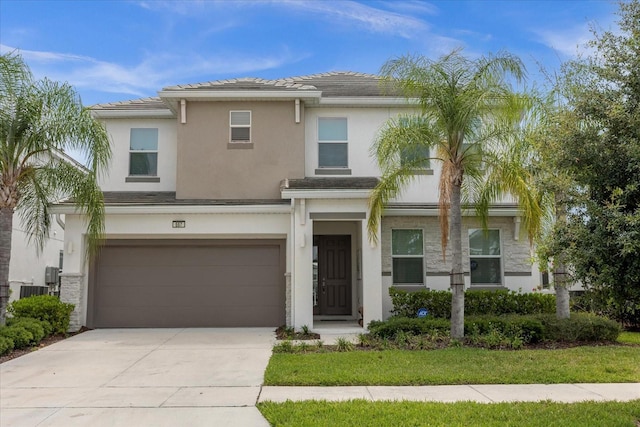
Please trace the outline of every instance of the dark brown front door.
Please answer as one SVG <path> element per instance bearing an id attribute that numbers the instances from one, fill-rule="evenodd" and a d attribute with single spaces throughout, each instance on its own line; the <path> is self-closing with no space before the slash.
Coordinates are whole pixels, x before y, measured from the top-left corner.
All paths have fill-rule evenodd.
<path id="1" fill-rule="evenodd" d="M 318 303 L 321 315 L 351 315 L 351 245 L 350 236 L 346 235 L 324 235 L 319 237 L 318 254 L 318 282 L 319 288 Z"/>

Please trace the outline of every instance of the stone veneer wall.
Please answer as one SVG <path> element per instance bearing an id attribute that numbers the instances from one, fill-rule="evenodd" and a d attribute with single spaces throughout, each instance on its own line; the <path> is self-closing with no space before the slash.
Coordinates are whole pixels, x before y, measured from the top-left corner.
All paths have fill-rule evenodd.
<path id="1" fill-rule="evenodd" d="M 445 263 L 442 255 L 440 226 L 438 217 L 398 216 L 389 216 L 382 219 L 381 241 L 382 263 L 382 274 L 388 276 L 392 273 L 391 241 L 392 229 L 403 228 L 423 228 L 424 250 L 424 269 L 426 276 L 426 286 L 429 287 L 429 276 L 448 276 L 450 270 L 451 250 L 448 246 Z M 489 229 L 499 229 L 501 234 L 501 247 L 504 276 L 530 276 L 532 271 L 530 245 L 526 235 L 520 236 L 518 240 L 514 240 L 514 217 L 492 217 L 489 221 Z M 463 266 L 466 273 L 469 269 L 468 241 L 468 229 L 481 228 L 480 222 L 473 218 L 463 218 L 463 234 L 462 238 L 463 254 Z"/>
<path id="2" fill-rule="evenodd" d="M 77 332 L 82 326 L 82 313 L 85 302 L 83 289 L 84 275 L 80 274 L 66 273 L 61 273 L 60 299 L 62 302 L 74 304 L 74 310 L 71 314 L 70 321 L 69 332 Z"/>
<path id="3" fill-rule="evenodd" d="M 286 302 L 285 300 L 286 320 L 286 326 L 292 326 L 292 294 L 291 287 L 292 289 L 291 273 L 288 271 L 285 275 L 285 294 Z"/>

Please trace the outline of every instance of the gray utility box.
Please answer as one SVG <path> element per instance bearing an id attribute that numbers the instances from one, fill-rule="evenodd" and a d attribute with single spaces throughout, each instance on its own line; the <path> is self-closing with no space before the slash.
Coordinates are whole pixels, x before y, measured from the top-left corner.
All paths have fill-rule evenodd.
<path id="1" fill-rule="evenodd" d="M 56 284 L 58 283 L 59 274 L 59 270 L 57 267 L 48 266 L 45 270 L 45 283 L 49 285 Z"/>

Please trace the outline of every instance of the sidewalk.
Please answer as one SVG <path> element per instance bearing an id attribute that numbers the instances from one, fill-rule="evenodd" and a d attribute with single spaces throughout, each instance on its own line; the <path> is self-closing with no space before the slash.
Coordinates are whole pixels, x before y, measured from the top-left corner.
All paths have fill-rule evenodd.
<path id="1" fill-rule="evenodd" d="M 276 402 L 312 400 L 341 401 L 356 399 L 362 399 L 372 401 L 392 401 L 396 400 L 446 402 L 469 401 L 484 403 L 527 401 L 531 402 L 548 400 L 553 401 L 571 403 L 583 401 L 626 401 L 640 399 L 640 383 L 602 384 L 533 384 L 511 385 L 453 385 L 431 386 L 354 386 L 332 387 L 305 387 L 263 386 L 257 402 L 271 401 Z"/>

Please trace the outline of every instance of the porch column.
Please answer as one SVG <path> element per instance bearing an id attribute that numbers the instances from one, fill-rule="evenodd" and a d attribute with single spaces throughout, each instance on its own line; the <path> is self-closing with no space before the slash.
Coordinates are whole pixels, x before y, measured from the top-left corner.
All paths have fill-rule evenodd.
<path id="1" fill-rule="evenodd" d="M 293 270 L 295 276 L 293 281 L 294 293 L 293 327 L 299 329 L 303 326 L 313 327 L 313 222 L 308 218 L 304 203 L 300 201 L 296 200 L 296 205 L 294 211 L 294 223 L 292 240 L 293 244 L 294 260 L 295 266 Z"/>
<path id="2" fill-rule="evenodd" d="M 377 232 L 378 242 L 374 244 L 369 239 L 367 227 L 367 220 L 361 221 L 362 251 L 362 270 L 363 326 L 366 327 L 372 320 L 382 320 L 382 293 L 381 256 L 380 227 Z"/>

